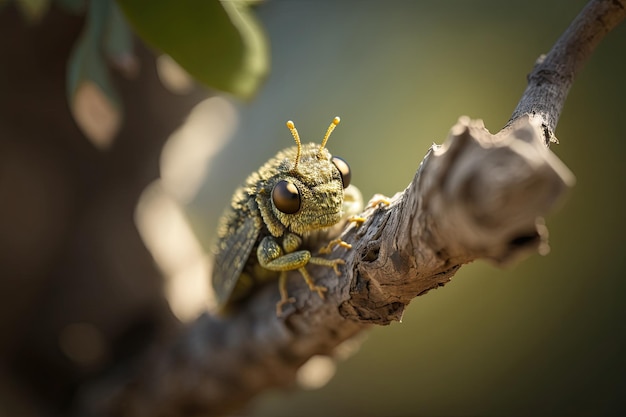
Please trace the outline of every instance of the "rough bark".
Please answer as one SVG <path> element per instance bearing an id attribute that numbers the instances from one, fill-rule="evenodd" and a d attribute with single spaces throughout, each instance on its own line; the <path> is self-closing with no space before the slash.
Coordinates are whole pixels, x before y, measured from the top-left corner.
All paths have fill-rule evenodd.
<path id="1" fill-rule="evenodd" d="M 253 296 L 245 306 L 230 316 L 220 317 L 207 313 L 182 332 L 174 344 L 156 348 L 129 384 L 120 388 L 120 382 L 102 381 L 87 389 L 81 413 L 98 416 L 103 410 L 89 399 L 104 396 L 113 398 L 109 404 L 116 416 L 218 415 L 227 413 L 264 389 L 292 384 L 299 367 L 315 354 L 331 355 L 338 345 L 374 324 L 385 324 L 401 319 L 405 307 L 415 297 L 447 283 L 462 264 L 481 258 L 500 263 L 509 262 L 531 252 L 547 253 L 547 233 L 541 217 L 555 206 L 573 182 L 573 175 L 548 149 L 566 96 L 575 76 L 600 40 L 625 17 L 624 1 L 592 0 L 545 57 L 539 60 L 529 77 L 528 87 L 505 128 L 493 136 L 480 122 L 463 117 L 451 130 L 447 141 L 441 146 L 433 146 L 421 163 L 414 179 L 407 189 L 393 197 L 390 204 L 371 206 L 362 215 L 367 219 L 363 225 L 347 224 L 342 238 L 353 245 L 352 249 L 336 248 L 331 257 L 344 257 L 346 264 L 340 279 L 328 268 L 309 268 L 317 283 L 330 288 L 324 301 L 312 292 L 294 274 L 289 291 L 298 301 L 276 317 L 275 306 L 278 296 L 275 286 L 268 286 Z"/>
<path id="2" fill-rule="evenodd" d="M 576 76 L 592 53 L 605 36 L 624 19 L 625 2 L 618 0 L 591 0 L 557 41 L 549 53 L 538 58 L 532 71 L 528 76 L 528 85 L 522 97 L 507 124 L 507 128 L 525 114 L 538 117 L 544 130 L 544 138 L 546 145 L 557 140 L 554 132 L 570 88 Z"/>

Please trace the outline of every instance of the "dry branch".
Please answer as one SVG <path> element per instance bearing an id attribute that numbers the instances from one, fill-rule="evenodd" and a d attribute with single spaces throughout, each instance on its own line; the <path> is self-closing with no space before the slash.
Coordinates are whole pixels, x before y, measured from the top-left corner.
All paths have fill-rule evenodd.
<path id="1" fill-rule="evenodd" d="M 626 15 L 626 3 L 622 0 L 593 0 L 588 3 L 558 40 L 548 54 L 540 56 L 528 77 L 528 85 L 504 130 L 525 114 L 538 117 L 544 130 L 544 137 L 546 145 L 556 141 L 554 132 L 570 88 L 576 76 L 597 46 L 608 33 L 622 22 Z"/>
<path id="2" fill-rule="evenodd" d="M 276 317 L 275 306 L 278 296 L 276 286 L 271 285 L 256 293 L 241 310 L 225 319 L 206 314 L 182 332 L 174 344 L 156 348 L 150 358 L 145 359 L 140 372 L 118 392 L 111 392 L 112 383 L 101 382 L 86 392 L 84 403 L 95 397 L 110 396 L 109 410 L 120 416 L 221 415 L 238 407 L 264 389 L 292 384 L 299 367 L 315 354 L 332 355 L 337 346 L 374 324 L 387 324 L 400 319 L 405 307 L 413 298 L 448 282 L 461 265 L 483 257 L 501 264 L 532 252 L 546 253 L 546 230 L 541 217 L 555 206 L 573 182 L 573 175 L 546 146 L 551 139 L 567 94 L 575 76 L 600 40 L 625 17 L 624 1 L 595 0 L 590 2 L 546 56 L 539 60 L 529 77 L 528 87 L 505 128 L 493 136 L 479 122 L 462 117 L 452 129 L 445 144 L 431 147 L 407 189 L 393 197 L 389 206 L 369 207 L 363 215 L 367 220 L 360 226 L 348 224 L 342 238 L 354 246 L 351 250 L 337 248 L 331 256 L 341 256 L 347 263 L 339 280 L 330 268 L 311 267 L 310 271 L 318 283 L 329 288 L 325 301 L 310 292 L 296 273 L 290 283 L 290 294 L 296 297 L 297 303 L 286 308 L 283 317 Z M 80 411 L 88 415 L 97 415 L 101 412 L 87 406 Z"/>

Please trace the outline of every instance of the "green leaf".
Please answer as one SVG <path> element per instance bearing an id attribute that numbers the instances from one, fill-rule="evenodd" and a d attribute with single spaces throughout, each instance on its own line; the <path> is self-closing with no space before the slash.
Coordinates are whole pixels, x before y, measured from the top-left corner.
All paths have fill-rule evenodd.
<path id="1" fill-rule="evenodd" d="M 87 18 L 86 25 L 73 50 L 68 64 L 67 79 L 67 91 L 70 107 L 75 120 L 83 132 L 97 147 L 104 148 L 109 146 L 116 134 L 121 123 L 122 113 L 122 103 L 110 80 L 108 69 L 102 54 L 103 36 L 115 4 L 108 0 L 99 0 L 91 2 Z"/>
<path id="2" fill-rule="evenodd" d="M 195 0 L 117 0 L 119 4 L 137 33 L 149 44 L 170 56 L 198 81 L 210 87 L 232 93 L 244 99 L 251 98 L 268 72 L 268 54 L 266 40 L 263 32 L 248 8 L 247 2 L 241 1 Z"/>
<path id="3" fill-rule="evenodd" d="M 133 53 L 133 41 L 132 32 L 118 6 L 114 4 L 105 28 L 104 37 L 104 49 L 106 54 L 112 58 Z"/>
<path id="4" fill-rule="evenodd" d="M 109 59 L 109 61 L 118 70 L 129 78 L 136 76 L 139 70 L 139 65 L 138 60 L 134 54 L 134 44 L 132 31 L 120 9 L 117 4 L 113 4 L 109 17 L 107 20 L 104 32 L 103 43 L 104 52 Z"/>

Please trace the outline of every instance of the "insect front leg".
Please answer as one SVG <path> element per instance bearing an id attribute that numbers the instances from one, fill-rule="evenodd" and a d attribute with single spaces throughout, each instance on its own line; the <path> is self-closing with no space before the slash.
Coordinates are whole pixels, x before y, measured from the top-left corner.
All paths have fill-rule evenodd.
<path id="1" fill-rule="evenodd" d="M 286 253 L 276 240 L 272 236 L 267 236 L 260 243 L 257 250 L 257 257 L 261 266 L 272 271 L 288 271 L 298 269 L 305 266 L 309 261 L 311 257 L 311 253 L 306 250 L 293 251 L 289 253 Z"/>
<path id="2" fill-rule="evenodd" d="M 261 242 L 257 250 L 257 256 L 260 265 L 264 268 L 274 271 L 280 272 L 279 287 L 281 299 L 277 304 L 277 314 L 280 315 L 284 304 L 292 303 L 296 300 L 292 297 L 288 297 L 286 286 L 287 271 L 298 269 L 311 291 L 317 292 L 320 297 L 324 298 L 324 293 L 328 288 L 315 285 L 313 280 L 304 267 L 311 261 L 317 263 L 318 258 L 312 258 L 309 250 L 295 250 L 300 246 L 301 242 L 300 237 L 294 234 L 288 234 L 283 239 L 284 251 L 276 239 L 270 236 L 265 237 Z M 332 267 L 335 263 L 330 261 L 333 265 L 327 264 Z"/>

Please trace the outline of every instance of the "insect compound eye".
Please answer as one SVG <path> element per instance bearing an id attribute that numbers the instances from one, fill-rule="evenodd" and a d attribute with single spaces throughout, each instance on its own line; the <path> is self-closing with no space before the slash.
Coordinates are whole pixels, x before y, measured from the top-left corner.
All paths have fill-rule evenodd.
<path id="1" fill-rule="evenodd" d="M 344 190 L 350 185 L 351 177 L 351 171 L 349 166 L 345 160 L 341 158 L 334 156 L 336 157 L 332 157 L 332 163 L 336 166 L 339 171 L 341 175 Z"/>
<path id="2" fill-rule="evenodd" d="M 272 200 L 277 209 L 286 214 L 291 214 L 296 213 L 300 209 L 301 201 L 300 193 L 294 184 L 285 180 L 281 180 L 273 187 L 272 194 Z"/>

